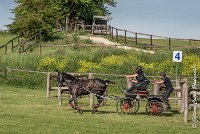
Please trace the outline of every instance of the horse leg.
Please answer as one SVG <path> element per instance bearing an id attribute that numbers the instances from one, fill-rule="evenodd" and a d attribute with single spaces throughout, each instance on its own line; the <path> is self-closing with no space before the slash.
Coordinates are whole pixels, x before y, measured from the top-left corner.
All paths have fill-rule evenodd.
<path id="1" fill-rule="evenodd" d="M 69 101 L 69 105 L 74 109 L 76 109 L 74 102 L 75 98 L 71 97 Z"/>
<path id="2" fill-rule="evenodd" d="M 102 103 L 103 99 L 101 96 L 97 95 L 96 95 L 98 103 L 97 101 L 97 104 L 94 105 L 92 113 L 94 113 L 98 111 L 97 109 L 101 103 Z"/>
<path id="3" fill-rule="evenodd" d="M 78 112 L 82 114 L 83 112 L 78 105 L 77 101 L 77 97 L 73 96 L 72 97 L 69 101 L 69 103 L 73 109 L 78 110 Z"/>

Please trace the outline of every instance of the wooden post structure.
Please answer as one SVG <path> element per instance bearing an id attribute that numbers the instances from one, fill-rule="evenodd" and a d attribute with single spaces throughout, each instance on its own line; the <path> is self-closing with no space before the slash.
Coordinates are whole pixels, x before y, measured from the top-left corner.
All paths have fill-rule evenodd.
<path id="1" fill-rule="evenodd" d="M 125 42 L 127 45 L 127 31 L 125 29 Z"/>
<path id="2" fill-rule="evenodd" d="M 12 54 L 14 51 L 13 49 L 14 43 L 12 39 L 12 44 L 11 48 Z"/>
<path id="3" fill-rule="evenodd" d="M 151 49 L 154 49 L 153 44 L 153 37 L 154 36 L 150 35 L 150 41 Z"/>
<path id="4" fill-rule="evenodd" d="M 184 123 L 186 124 L 187 123 L 188 113 L 188 89 L 187 80 L 185 77 L 183 80 L 184 82 L 182 92 L 182 98 L 181 111 L 180 112 L 184 114 Z"/>
<path id="5" fill-rule="evenodd" d="M 116 41 L 118 41 L 118 29 L 116 29 Z"/>
<path id="6" fill-rule="evenodd" d="M 176 87 L 175 91 L 176 89 L 175 94 L 176 99 L 177 98 L 181 98 L 181 93 L 182 95 L 181 91 L 182 93 L 182 84 L 180 83 L 180 79 L 176 79 Z M 176 101 L 175 99 L 175 104 L 177 102 L 178 103 L 178 107 L 182 106 L 181 105 L 181 100 L 180 99 Z"/>
<path id="7" fill-rule="evenodd" d="M 101 36 L 103 33 L 103 26 L 101 24 L 100 28 L 101 32 Z"/>
<path id="8" fill-rule="evenodd" d="M 94 103 L 94 95 L 95 94 L 91 93 L 89 98 L 90 100 L 90 108 L 93 109 Z M 93 79 L 93 74 L 91 73 L 89 73 L 89 78 L 88 76 L 89 79 Z"/>
<path id="9" fill-rule="evenodd" d="M 62 105 L 62 101 L 61 90 L 61 86 L 59 84 L 58 89 L 58 105 L 61 106 Z"/>
<path id="10" fill-rule="evenodd" d="M 129 79 L 128 77 L 127 80 L 127 88 L 130 88 L 132 85 L 132 83 Z"/>
<path id="11" fill-rule="evenodd" d="M 154 86 L 153 95 L 159 95 L 160 84 L 156 83 L 154 83 Z"/>
<path id="12" fill-rule="evenodd" d="M 137 34 L 136 32 L 135 35 L 135 45 L 138 45 Z"/>
<path id="13" fill-rule="evenodd" d="M 169 50 L 171 50 L 171 38 L 169 38 Z"/>
<path id="14" fill-rule="evenodd" d="M 106 36 L 108 32 L 108 26 L 106 24 Z"/>
<path id="15" fill-rule="evenodd" d="M 189 39 L 189 48 L 191 45 L 191 39 Z"/>
<path id="16" fill-rule="evenodd" d="M 51 85 L 50 84 L 50 72 L 48 72 L 47 75 L 47 92 L 46 97 L 49 98 L 50 96 Z"/>
<path id="17" fill-rule="evenodd" d="M 150 45 L 153 45 L 153 42 L 152 35 L 150 35 Z"/>
<path id="18" fill-rule="evenodd" d="M 39 46 L 40 48 L 39 47 L 40 55 L 42 54 L 42 47 L 41 42 Z"/>
<path id="19" fill-rule="evenodd" d="M 6 43 L 5 48 L 5 54 L 7 54 L 8 49 L 8 45 Z"/>
<path id="20" fill-rule="evenodd" d="M 113 31 L 114 31 L 112 26 L 111 31 L 111 35 L 113 40 Z"/>
<path id="21" fill-rule="evenodd" d="M 188 112 L 188 90 L 187 79 L 184 79 L 185 83 L 183 85 L 183 90 L 185 90 L 184 99 L 185 97 L 184 106 L 184 123 L 187 124 Z"/>

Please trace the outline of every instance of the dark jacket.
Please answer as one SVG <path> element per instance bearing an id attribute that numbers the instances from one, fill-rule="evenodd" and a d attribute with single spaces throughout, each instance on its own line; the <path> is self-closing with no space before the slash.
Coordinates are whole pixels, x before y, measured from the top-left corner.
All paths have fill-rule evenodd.
<path id="1" fill-rule="evenodd" d="M 138 71 L 135 73 L 139 75 L 136 77 L 136 79 L 138 82 L 139 83 L 140 83 L 146 80 L 146 79 L 145 75 L 143 71 Z"/>
<path id="2" fill-rule="evenodd" d="M 164 84 L 166 88 L 166 90 L 173 90 L 173 85 L 172 87 L 171 80 L 169 79 L 170 78 L 166 76 L 166 77 L 163 78 Z"/>

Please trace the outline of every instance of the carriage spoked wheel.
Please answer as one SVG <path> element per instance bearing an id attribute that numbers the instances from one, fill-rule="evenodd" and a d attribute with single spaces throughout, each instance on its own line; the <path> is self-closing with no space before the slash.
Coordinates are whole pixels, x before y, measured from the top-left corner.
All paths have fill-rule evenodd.
<path id="1" fill-rule="evenodd" d="M 163 115 L 161 114 L 165 111 L 164 110 L 162 102 L 156 101 L 149 101 L 148 103 L 147 101 L 146 108 L 147 113 L 153 115 L 158 116 Z"/>
<path id="2" fill-rule="evenodd" d="M 122 98 L 118 100 L 117 103 L 116 107 L 118 114 L 121 114 L 119 115 L 124 114 L 134 114 L 138 111 L 139 107 L 139 101 L 137 99 L 127 98 Z"/>

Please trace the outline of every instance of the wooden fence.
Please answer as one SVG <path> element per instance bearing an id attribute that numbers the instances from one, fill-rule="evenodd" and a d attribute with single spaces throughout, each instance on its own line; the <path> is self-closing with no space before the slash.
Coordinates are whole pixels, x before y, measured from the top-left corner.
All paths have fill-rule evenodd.
<path id="1" fill-rule="evenodd" d="M 11 52 L 13 52 L 15 47 L 19 45 L 21 41 L 22 37 L 21 39 L 21 36 L 16 36 L 18 37 L 15 37 L 9 41 L 5 44 L 1 46 L 0 47 L 1 52 L 0 55 L 1 56 L 5 54 L 8 54 L 8 50 L 9 52 L 8 48 L 11 47 Z"/>
<path id="2" fill-rule="evenodd" d="M 137 32 L 133 32 L 128 30 L 120 29 L 114 27 L 101 25 L 84 25 L 83 24 L 82 29 L 78 28 L 77 29 L 93 33 L 94 34 L 110 35 L 110 36 L 113 40 L 118 41 L 123 44 L 127 44 L 134 45 L 138 47 L 154 49 L 156 49 L 160 48 L 170 50 L 174 49 L 174 50 L 182 48 L 200 48 L 200 40 L 192 39 L 173 38 L 169 37 L 160 36 L 149 34 Z"/>

